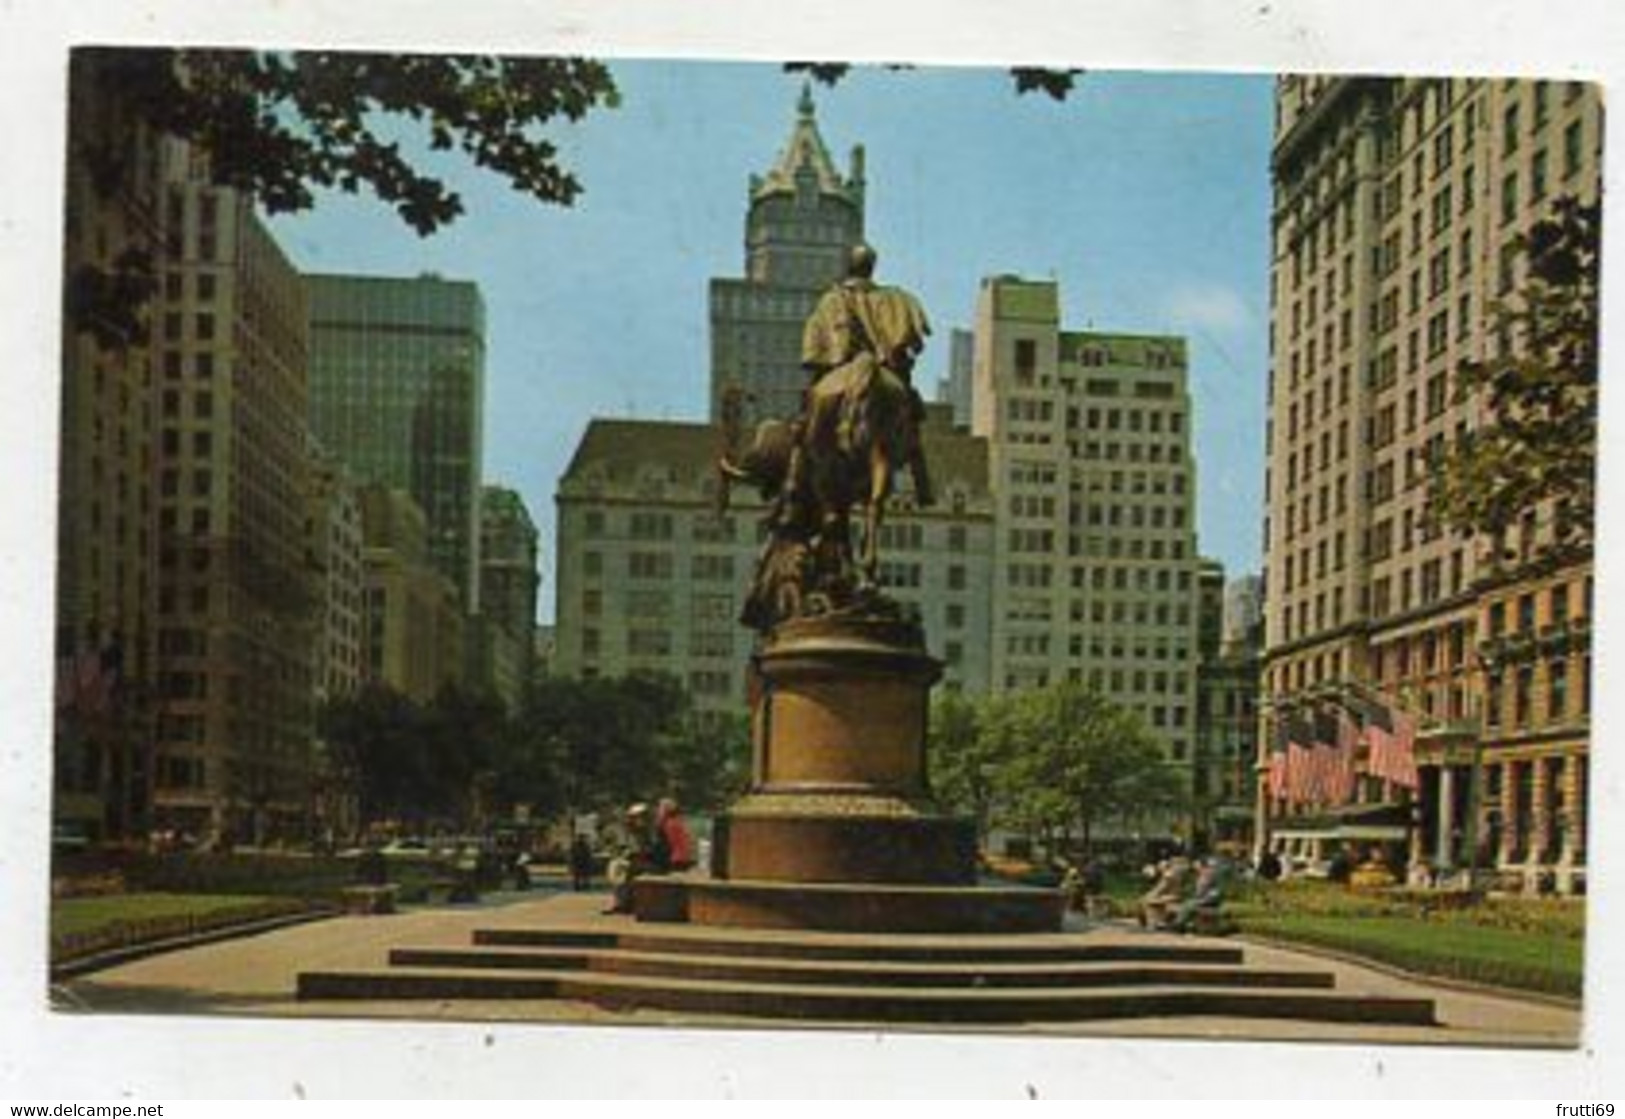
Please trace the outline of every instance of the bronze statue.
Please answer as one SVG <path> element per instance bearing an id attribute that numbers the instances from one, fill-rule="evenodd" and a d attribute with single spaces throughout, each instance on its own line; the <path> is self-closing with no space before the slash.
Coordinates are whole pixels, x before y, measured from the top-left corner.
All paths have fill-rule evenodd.
<path id="1" fill-rule="evenodd" d="M 875 250 L 860 243 L 850 254 L 846 276 L 822 296 L 804 330 L 802 363 L 810 378 L 800 415 L 790 420 L 768 420 L 758 427 L 751 447 L 741 452 L 737 407 L 724 406 L 724 452 L 718 463 L 721 502 L 725 507 L 729 482 L 752 482 L 770 502 L 768 533 L 741 621 L 763 633 L 786 618 L 878 603 L 878 537 L 896 471 L 906 465 L 912 475 L 916 502 L 928 506 L 934 499 L 918 432 L 923 406 L 910 375 L 930 329 L 922 306 L 909 292 L 874 284 Z M 860 504 L 866 509 L 861 551 L 854 550 L 850 514 Z"/>

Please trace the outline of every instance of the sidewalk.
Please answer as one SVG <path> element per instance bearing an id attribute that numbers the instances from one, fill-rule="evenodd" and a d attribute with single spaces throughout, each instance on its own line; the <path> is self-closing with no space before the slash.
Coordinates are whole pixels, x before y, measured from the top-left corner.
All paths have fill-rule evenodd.
<path id="1" fill-rule="evenodd" d="M 292 996 L 298 971 L 384 967 L 391 947 L 466 947 L 473 929 L 540 925 L 605 930 L 632 928 L 629 917 L 601 915 L 607 894 L 510 893 L 479 905 L 425 908 L 379 917 L 340 917 L 147 958 L 78 978 L 53 988 L 53 1000 L 61 1010 L 481 1021 L 523 1021 L 764 1027 L 762 1020 L 643 1011 L 609 1011 L 587 1003 L 544 1000 L 337 1002 L 296 1002 Z M 1218 1018 L 1158 1018 L 1017 1027 L 1022 1031 L 1047 1035 L 1181 1037 L 1381 1043 L 1569 1047 L 1579 1044 L 1581 1012 L 1510 996 L 1471 992 L 1404 979 L 1353 963 L 1242 940 L 1227 939 L 1243 947 L 1250 965 L 1332 971 L 1342 992 L 1435 999 L 1441 1026 L 1432 1028 Z M 1107 943 L 1167 939 L 1189 944 L 1195 941 L 1108 922 L 1083 933 Z"/>

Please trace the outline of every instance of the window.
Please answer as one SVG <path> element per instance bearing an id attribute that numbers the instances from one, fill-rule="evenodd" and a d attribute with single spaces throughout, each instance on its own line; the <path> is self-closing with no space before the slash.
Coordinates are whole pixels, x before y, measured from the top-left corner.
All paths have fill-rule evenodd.
<path id="1" fill-rule="evenodd" d="M 1513 725 L 1519 727 L 1527 725 L 1530 719 L 1534 669 L 1530 666 L 1523 666 L 1516 670 L 1515 679 Z"/>
<path id="2" fill-rule="evenodd" d="M 1029 339 L 1017 339 L 1015 343 L 1015 370 L 1017 379 L 1023 383 L 1030 383 L 1036 374 L 1037 358 L 1036 341 Z"/>
<path id="3" fill-rule="evenodd" d="M 1568 682 L 1567 661 L 1558 657 L 1548 663 L 1547 717 L 1551 720 L 1557 720 L 1566 716 L 1567 710 Z"/>
<path id="4" fill-rule="evenodd" d="M 1579 171 L 1582 154 L 1582 122 L 1576 119 L 1565 128 L 1563 147 L 1563 174 L 1565 178 L 1571 178 Z"/>
<path id="5" fill-rule="evenodd" d="M 1507 174 L 1503 180 L 1501 202 L 1501 224 L 1509 224 L 1515 219 L 1518 206 L 1518 173 L 1514 171 Z"/>

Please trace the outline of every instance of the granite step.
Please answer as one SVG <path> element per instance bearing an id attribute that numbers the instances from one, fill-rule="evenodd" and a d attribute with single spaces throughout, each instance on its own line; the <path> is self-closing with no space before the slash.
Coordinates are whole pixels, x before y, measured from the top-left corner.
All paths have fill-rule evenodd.
<path id="1" fill-rule="evenodd" d="M 917 962 L 799 959 L 625 950 L 537 950 L 521 948 L 478 947 L 474 948 L 397 948 L 390 953 L 391 966 L 460 969 L 525 970 L 584 970 L 602 974 L 803 985 L 957 989 L 968 988 L 1123 987 L 1149 985 L 1180 985 L 1304 989 L 1330 989 L 1335 981 L 1329 972 L 1254 968 L 1214 963 L 1086 961 L 941 961 Z"/>
<path id="2" fill-rule="evenodd" d="M 622 932 L 586 933 L 576 930 L 525 927 L 476 929 L 471 937 L 475 946 L 551 949 L 578 947 L 617 948 L 632 951 L 826 960 L 992 963 L 1001 962 L 1155 962 L 1240 965 L 1244 954 L 1238 946 L 1196 943 L 1098 941 L 1086 933 L 983 938 L 846 934 L 721 933 L 709 930 L 654 932 L 632 929 Z"/>
<path id="3" fill-rule="evenodd" d="M 1072 1021 L 1171 1016 L 1213 1016 L 1415 1025 L 1435 1025 L 1433 1000 L 1341 994 L 1322 990 L 1157 985 L 1128 988 L 1006 988 L 832 987 L 785 983 L 651 977 L 572 970 L 521 971 L 485 968 L 387 968 L 341 972 L 309 972 L 299 975 L 299 999 L 385 1000 L 404 999 L 561 999 L 587 1002 L 609 1009 L 640 1009 L 692 1014 L 823 1021 L 974 1024 Z"/>

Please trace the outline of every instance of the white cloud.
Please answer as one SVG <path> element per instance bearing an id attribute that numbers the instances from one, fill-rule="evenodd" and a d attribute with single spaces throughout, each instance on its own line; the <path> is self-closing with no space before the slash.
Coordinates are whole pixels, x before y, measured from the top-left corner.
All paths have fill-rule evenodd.
<path id="1" fill-rule="evenodd" d="M 1234 331 L 1244 329 L 1253 324 L 1253 312 L 1240 294 L 1232 288 L 1219 285 L 1177 287 L 1166 296 L 1164 310 L 1177 328 L 1198 328 L 1217 331 Z"/>

